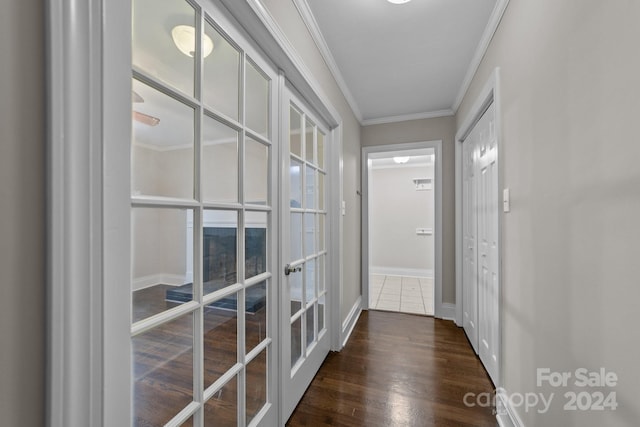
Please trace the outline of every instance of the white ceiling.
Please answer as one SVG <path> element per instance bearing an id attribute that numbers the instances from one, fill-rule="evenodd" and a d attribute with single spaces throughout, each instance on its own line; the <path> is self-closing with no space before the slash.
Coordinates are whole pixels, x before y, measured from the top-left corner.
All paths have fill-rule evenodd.
<path id="1" fill-rule="evenodd" d="M 412 118 L 452 115 L 457 106 L 470 70 L 474 72 L 480 57 L 476 51 L 483 49 L 481 40 L 488 38 L 484 31 L 492 32 L 490 22 L 497 0 L 414 0 L 402 5 L 391 4 L 385 0 L 295 0 L 320 49 L 328 48 L 324 56 L 359 119 L 365 124 Z"/>

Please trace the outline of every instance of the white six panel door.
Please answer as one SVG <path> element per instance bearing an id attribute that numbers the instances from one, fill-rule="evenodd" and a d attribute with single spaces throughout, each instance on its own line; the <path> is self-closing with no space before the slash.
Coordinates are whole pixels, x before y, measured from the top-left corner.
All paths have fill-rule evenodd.
<path id="1" fill-rule="evenodd" d="M 498 207 L 499 203 L 497 157 L 497 140 L 495 134 L 494 105 L 493 102 L 478 124 L 479 132 L 479 151 L 478 164 L 479 174 L 478 221 L 479 263 L 479 310 L 478 314 L 479 324 L 479 355 L 492 380 L 497 384 L 499 372 L 498 357 L 499 341 L 499 291 L 498 287 L 499 265 L 499 258 Z"/>
<path id="2" fill-rule="evenodd" d="M 473 131 L 465 141 L 463 145 L 463 246 L 463 327 L 474 349 L 478 354 L 478 295 L 477 252 L 477 218 L 475 214 L 476 198 L 476 180 L 474 156 L 477 140 L 476 135 Z"/>
<path id="3" fill-rule="evenodd" d="M 497 140 L 495 130 L 495 108 L 492 102 L 463 143 L 463 235 L 464 239 L 463 274 L 463 326 L 470 341 L 495 384 L 499 382 L 499 251 L 499 201 L 497 155 Z"/>

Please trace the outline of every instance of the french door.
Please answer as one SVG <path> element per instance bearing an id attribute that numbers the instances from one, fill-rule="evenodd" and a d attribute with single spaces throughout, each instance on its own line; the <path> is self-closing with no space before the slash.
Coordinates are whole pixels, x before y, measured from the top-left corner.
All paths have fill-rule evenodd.
<path id="1" fill-rule="evenodd" d="M 133 426 L 216 426 L 277 425 L 277 338 L 278 224 L 276 175 L 277 168 L 277 74 L 217 7 L 209 3 L 180 0 L 132 0 L 132 131 L 130 163 L 131 183 L 131 281 L 129 305 L 131 318 L 130 337 L 131 360 L 132 422 Z"/>
<path id="2" fill-rule="evenodd" d="M 330 141 L 327 129 L 294 92 L 287 85 L 284 90 L 282 128 L 286 136 L 283 141 L 282 154 L 283 175 L 282 196 L 283 203 L 282 210 L 282 253 L 284 262 L 281 301 L 282 348 L 281 379 L 283 420 L 287 420 L 329 352 L 330 342 L 327 326 L 327 310 L 328 294 L 327 277 L 328 259 L 327 204 L 326 189 L 328 185 L 327 151 Z"/>
<path id="3" fill-rule="evenodd" d="M 499 384 L 499 297 L 499 198 L 497 161 L 498 157 L 497 139 L 495 129 L 495 104 L 491 103 L 469 134 L 463 143 L 463 243 L 463 326 L 472 345 L 495 384 Z"/>

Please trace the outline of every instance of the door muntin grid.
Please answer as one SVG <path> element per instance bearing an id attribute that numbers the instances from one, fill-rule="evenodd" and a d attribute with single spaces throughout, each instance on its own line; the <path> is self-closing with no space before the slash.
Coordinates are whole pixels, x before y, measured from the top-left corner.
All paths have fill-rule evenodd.
<path id="1" fill-rule="evenodd" d="M 273 330 L 267 316 L 271 305 L 272 271 L 271 243 L 274 222 L 272 206 L 272 102 L 274 73 L 261 59 L 237 45 L 199 5 L 192 1 L 174 0 L 159 3 L 148 0 L 133 0 L 133 51 L 132 116 L 137 134 L 132 135 L 132 186 L 131 190 L 132 228 L 132 312 L 131 338 L 134 364 L 132 372 L 134 411 L 132 423 L 208 425 L 208 420 L 225 419 L 234 425 L 245 426 L 268 408 L 272 377 L 269 373 Z M 167 21 L 175 24 L 195 24 L 194 56 L 175 51 L 170 35 L 152 36 L 166 30 Z M 214 41 L 214 55 L 202 55 L 207 43 L 204 34 Z M 155 393 L 152 400 L 136 400 L 142 390 Z M 167 234 L 160 240 L 153 237 L 155 229 Z M 156 294 L 141 295 L 163 284 Z M 163 401 L 163 411 L 154 410 L 158 401 Z M 232 176 L 227 187 L 219 182 Z M 221 72 L 222 85 L 214 76 Z M 167 52 L 158 53 L 164 42 Z M 177 109 L 191 113 L 176 115 Z M 229 161 L 219 161 L 226 154 Z"/>
<path id="2" fill-rule="evenodd" d="M 320 336 L 326 332 L 325 317 L 326 285 L 324 271 L 320 271 L 326 264 L 325 227 L 327 211 L 324 209 L 326 170 L 322 168 L 325 156 L 325 135 L 303 109 L 292 102 L 289 107 L 289 176 L 290 200 L 289 207 L 290 249 L 289 254 L 292 267 L 300 267 L 300 272 L 289 276 L 290 325 L 291 373 L 292 378 L 312 351 Z"/>

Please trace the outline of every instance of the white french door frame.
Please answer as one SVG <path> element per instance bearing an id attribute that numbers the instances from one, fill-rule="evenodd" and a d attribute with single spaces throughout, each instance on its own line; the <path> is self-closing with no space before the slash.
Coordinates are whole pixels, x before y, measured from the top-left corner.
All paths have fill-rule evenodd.
<path id="1" fill-rule="evenodd" d="M 370 252 L 369 223 L 370 214 L 369 209 L 369 167 L 368 162 L 371 154 L 424 149 L 433 149 L 435 154 L 434 173 L 434 257 L 434 318 L 448 318 L 449 314 L 442 301 L 442 236 L 443 232 L 442 223 L 442 140 L 430 141 L 362 147 L 361 171 L 362 193 L 362 259 L 361 272 L 363 284 L 363 309 L 369 309 Z"/>
<path id="2" fill-rule="evenodd" d="M 336 246 L 333 241 L 332 230 L 337 222 L 335 200 L 330 200 L 328 188 L 333 184 L 335 170 L 330 161 L 334 150 L 331 132 L 292 85 L 281 74 L 280 79 L 280 127 L 281 131 L 280 144 L 281 153 L 280 164 L 280 233 L 282 243 L 280 247 L 280 301 L 280 346 L 281 350 L 280 373 L 282 381 L 281 408 L 281 424 L 284 425 L 324 360 L 331 346 L 332 337 L 335 333 L 328 320 L 339 311 L 333 307 L 335 287 L 331 286 L 329 280 L 334 262 L 330 251 Z M 292 156 L 290 144 L 290 108 L 299 112 L 301 120 L 301 139 L 306 133 L 305 129 L 310 120 L 316 130 L 314 134 L 324 133 L 324 167 L 321 167 L 317 159 L 309 162 L 306 153 L 299 159 L 302 163 L 300 176 L 301 182 L 301 210 L 307 213 L 308 203 L 306 168 L 313 164 L 312 169 L 324 176 L 324 209 L 320 209 L 317 183 L 314 190 L 315 202 L 311 210 L 325 216 L 324 237 L 326 244 L 324 250 L 317 244 L 310 259 L 307 247 L 301 253 L 302 259 L 294 260 L 291 255 L 291 198 L 290 164 Z M 300 358 L 294 367 L 290 365 L 292 318 L 303 319 L 309 309 L 308 292 L 306 277 L 301 278 L 305 282 L 300 311 L 291 314 L 290 276 L 284 272 L 284 265 L 299 266 L 304 270 L 290 274 L 306 274 L 306 266 L 311 261 L 315 262 L 316 268 L 323 267 L 324 291 L 320 290 L 310 303 L 312 308 L 320 297 L 325 295 L 325 304 L 323 333 L 318 329 L 318 335 L 309 347 L 306 337 L 308 327 L 302 326 L 308 320 L 301 320 L 302 336 L 301 342 L 303 350 Z M 319 304 L 315 305 L 314 326 L 318 326 Z M 306 151 L 307 140 L 301 140 L 301 151 Z M 306 221 L 301 219 L 301 229 L 306 231 Z M 316 263 L 322 257 L 326 258 L 324 265 Z M 306 239 L 303 232 L 302 243 L 306 246 Z M 316 275 L 317 287 L 321 279 Z M 313 135 L 312 142 L 316 139 Z"/>
<path id="3" fill-rule="evenodd" d="M 493 102 L 495 110 L 495 128 L 497 143 L 496 163 L 498 170 L 498 182 L 497 186 L 498 198 L 498 271 L 500 272 L 498 280 L 498 311 L 497 315 L 498 323 L 498 375 L 494 385 L 499 388 L 502 384 L 503 372 L 502 365 L 503 354 L 502 343 L 502 287 L 503 283 L 502 274 L 502 224 L 503 220 L 502 203 L 503 172 L 500 161 L 500 154 L 502 150 L 502 133 L 500 91 L 500 69 L 496 68 L 477 97 L 470 111 L 458 128 L 455 139 L 456 234 L 456 325 L 463 327 L 463 252 L 464 248 L 463 223 L 463 143 L 481 117 Z"/>
<path id="4" fill-rule="evenodd" d="M 117 174 L 117 162 L 131 150 L 127 143 L 104 149 L 115 141 L 130 141 L 130 128 L 120 125 L 131 121 L 130 109 L 120 107 L 131 103 L 131 25 L 122 25 L 121 17 L 130 14 L 130 1 L 86 0 L 50 0 L 47 4 L 47 63 L 48 109 L 47 270 L 48 306 L 47 363 L 47 425 L 58 427 L 129 425 L 131 418 L 130 394 L 118 392 L 132 387 L 122 376 L 112 374 L 131 364 L 128 335 L 121 332 L 130 328 L 128 315 L 105 322 L 104 314 L 116 310 L 120 302 L 119 284 L 130 282 L 130 272 L 107 267 L 128 264 L 130 257 L 128 224 L 130 215 L 130 182 L 128 174 Z M 333 350 L 341 350 L 342 238 L 343 221 L 339 208 L 343 196 L 342 119 L 279 27 L 259 0 L 203 0 L 208 3 L 224 6 L 272 62 L 282 71 L 331 129 L 330 168 L 335 177 L 327 191 L 332 226 L 330 230 L 332 271 L 327 280 L 332 289 L 327 319 Z M 278 95 L 275 80 L 272 87 L 272 96 Z"/>

